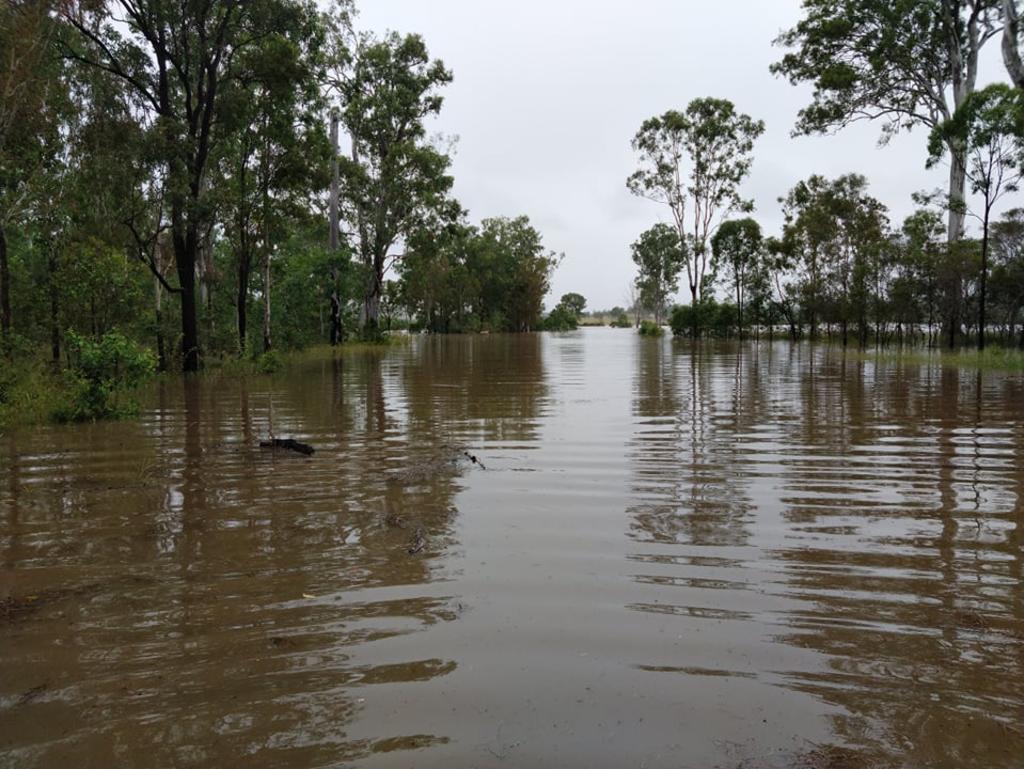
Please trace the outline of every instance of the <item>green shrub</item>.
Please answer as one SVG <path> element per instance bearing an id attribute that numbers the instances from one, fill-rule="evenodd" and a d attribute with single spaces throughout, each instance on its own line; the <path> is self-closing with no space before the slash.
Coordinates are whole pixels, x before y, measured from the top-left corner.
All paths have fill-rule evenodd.
<path id="1" fill-rule="evenodd" d="M 626 313 L 620 313 L 614 317 L 610 325 L 615 328 L 628 328 L 632 327 L 632 323 Z"/>
<path id="2" fill-rule="evenodd" d="M 660 337 L 663 333 L 663 329 L 653 321 L 647 320 L 642 320 L 638 332 L 641 336 Z"/>
<path id="3" fill-rule="evenodd" d="M 130 397 L 130 393 L 155 371 L 155 360 L 153 354 L 137 345 L 118 332 L 108 332 L 96 341 L 70 332 L 67 341 L 72 364 L 65 374 L 67 383 L 67 401 L 56 410 L 55 418 L 61 421 L 91 421 L 129 416 L 137 410 L 137 405 Z"/>
<path id="4" fill-rule="evenodd" d="M 259 355 L 255 360 L 255 366 L 258 373 L 265 374 L 271 374 L 281 371 L 284 367 L 284 362 L 280 354 L 274 350 L 269 350 Z"/>
<path id="5" fill-rule="evenodd" d="M 542 330 L 562 332 L 567 331 L 576 330 L 578 326 L 578 317 L 572 309 L 560 303 L 556 306 L 542 322 Z"/>
<path id="6" fill-rule="evenodd" d="M 688 335 L 726 337 L 730 336 L 736 331 L 738 316 L 736 305 L 729 303 L 718 303 L 713 297 L 703 300 L 695 306 L 690 304 L 674 306 L 670 318 L 670 326 L 674 335 Z"/>
<path id="7" fill-rule="evenodd" d="M 62 382 L 53 375 L 47 366 L 37 361 L 24 360 L 17 363 L 0 362 L 0 430 L 17 425 L 38 424 L 51 420 L 64 401 L 64 390 Z"/>

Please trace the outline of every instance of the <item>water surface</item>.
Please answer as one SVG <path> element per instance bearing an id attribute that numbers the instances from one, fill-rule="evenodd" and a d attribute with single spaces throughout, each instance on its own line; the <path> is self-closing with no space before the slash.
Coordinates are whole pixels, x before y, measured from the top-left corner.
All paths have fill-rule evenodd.
<path id="1" fill-rule="evenodd" d="M 877 766 L 987 769 L 1024 766 L 1024 377 L 850 359 L 834 350 L 786 344 L 702 345 L 639 338 L 629 330 L 591 329 L 571 334 L 425 338 L 386 351 L 347 353 L 269 378 L 166 380 L 152 388 L 139 421 L 16 431 L 0 440 L 0 767 L 671 767 L 739 769 Z M 314 457 L 258 448 L 267 436 L 296 437 L 317 447 Z"/>

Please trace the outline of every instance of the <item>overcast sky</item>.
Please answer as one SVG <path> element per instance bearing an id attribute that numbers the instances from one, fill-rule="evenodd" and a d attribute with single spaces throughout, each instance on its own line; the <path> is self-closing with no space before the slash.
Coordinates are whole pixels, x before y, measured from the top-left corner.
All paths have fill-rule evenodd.
<path id="1" fill-rule="evenodd" d="M 889 206 L 895 223 L 912 210 L 911 192 L 943 186 L 947 169 L 925 170 L 926 133 L 919 129 L 878 148 L 879 126 L 859 124 L 831 137 L 790 138 L 798 110 L 809 101 L 810 90 L 771 76 L 767 67 L 781 55 L 771 40 L 798 20 L 800 0 L 740 0 L 712 3 L 689 0 L 428 0 L 362 0 L 356 25 L 365 30 L 421 33 L 431 53 L 454 71 L 454 82 L 445 91 L 445 106 L 433 130 L 458 137 L 454 160 L 455 194 L 475 222 L 487 217 L 527 214 L 550 248 L 566 255 L 555 275 L 548 307 L 568 290 L 584 294 L 592 310 L 624 303 L 634 269 L 628 248 L 642 231 L 668 216 L 660 205 L 630 196 L 624 184 L 636 161 L 629 143 L 644 119 L 671 109 L 683 109 L 692 98 L 708 96 L 731 99 L 740 111 L 765 121 L 767 130 L 755 145 L 755 161 L 743 193 L 756 202 L 755 215 L 769 235 L 782 227 L 777 199 L 812 172 L 832 176 L 855 171 L 868 177 L 871 193 Z M 998 39 L 989 44 L 979 84 L 1006 77 L 998 62 Z"/>

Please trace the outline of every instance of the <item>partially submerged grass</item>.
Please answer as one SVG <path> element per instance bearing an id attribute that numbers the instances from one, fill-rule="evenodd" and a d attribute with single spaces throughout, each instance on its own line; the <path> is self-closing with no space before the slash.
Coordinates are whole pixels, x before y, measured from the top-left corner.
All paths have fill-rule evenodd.
<path id="1" fill-rule="evenodd" d="M 983 351 L 973 350 L 940 351 L 936 350 L 924 350 L 919 348 L 869 351 L 865 352 L 857 351 L 851 353 L 862 359 L 884 362 L 892 362 L 922 365 L 940 365 L 944 367 L 987 371 L 1024 372 L 1024 350 L 1008 348 L 990 347 Z"/>
<path id="2" fill-rule="evenodd" d="M 240 358 L 234 356 L 208 357 L 204 363 L 204 373 L 219 376 L 250 376 L 274 374 L 296 365 L 327 360 L 342 354 L 379 351 L 408 344 L 411 338 L 405 334 L 391 334 L 378 341 L 350 341 L 334 347 L 326 344 L 317 345 L 306 348 L 281 352 L 275 350 L 250 357 Z"/>
<path id="3" fill-rule="evenodd" d="M 0 367 L 0 432 L 18 426 L 40 424 L 56 420 L 58 414 L 64 410 L 68 402 L 68 394 L 66 385 L 62 378 L 52 373 L 47 365 L 31 361 L 21 361 L 14 363 L 4 361 Z"/>
<path id="4" fill-rule="evenodd" d="M 18 427 L 65 421 L 70 406 L 74 401 L 74 393 L 64 372 L 54 372 L 50 364 L 41 357 L 18 357 L 13 363 L 0 358 L 0 434 Z M 247 358 L 209 356 L 205 361 L 203 376 L 235 378 L 269 375 L 306 363 L 329 360 L 335 356 L 363 352 L 381 351 L 397 346 L 408 344 L 410 338 L 404 334 L 392 334 L 377 342 L 354 341 L 335 347 L 320 345 L 293 351 L 269 353 Z M 119 416 L 129 416 L 131 412 L 125 411 Z M 170 372 L 164 376 L 181 376 Z"/>

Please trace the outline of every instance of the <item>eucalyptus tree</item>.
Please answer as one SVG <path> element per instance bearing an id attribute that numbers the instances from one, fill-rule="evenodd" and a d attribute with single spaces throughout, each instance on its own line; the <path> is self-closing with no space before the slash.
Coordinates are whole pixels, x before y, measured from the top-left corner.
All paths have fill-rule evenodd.
<path id="1" fill-rule="evenodd" d="M 905 218 L 901 228 L 902 242 L 901 267 L 912 281 L 914 298 L 922 305 L 923 319 L 927 326 L 927 338 L 929 346 L 935 342 L 935 326 L 943 310 L 942 275 L 944 262 L 949 249 L 947 244 L 943 242 L 944 230 L 941 212 L 933 208 L 922 207 Z"/>
<path id="2" fill-rule="evenodd" d="M 632 193 L 668 206 L 680 241 L 685 247 L 684 262 L 693 305 L 698 304 L 710 281 L 708 244 L 719 223 L 733 211 L 752 211 L 752 203 L 741 198 L 738 188 L 751 169 L 753 142 L 764 132 L 764 123 L 737 112 L 732 102 L 723 99 L 702 98 L 691 101 L 684 112 L 670 111 L 645 121 L 633 139 L 632 145 L 639 157 L 639 168 L 627 178 L 627 186 Z"/>
<path id="3" fill-rule="evenodd" d="M 1024 308 L 1024 209 L 1016 208 L 1005 213 L 1002 219 L 992 225 L 992 265 L 993 305 L 1001 307 L 1007 330 L 1007 338 L 1012 344 L 1017 323 Z M 1024 350 L 1024 323 L 1017 344 Z"/>
<path id="4" fill-rule="evenodd" d="M 632 258 L 638 269 L 635 285 L 638 291 L 639 303 L 653 313 L 656 324 L 660 325 L 664 319 L 670 298 L 679 290 L 679 277 L 685 258 L 684 249 L 677 232 L 673 227 L 660 222 L 646 231 L 631 246 Z"/>
<path id="5" fill-rule="evenodd" d="M 11 302 L 11 275 L 8 237 L 11 227 L 22 222 L 29 210 L 54 154 L 64 88 L 50 55 L 50 45 L 54 30 L 51 14 L 54 3 L 38 0 L 10 0 L 0 5 L 0 130 L 0 353 L 10 353 L 14 319 Z"/>
<path id="6" fill-rule="evenodd" d="M 857 322 L 859 343 L 863 346 L 867 336 L 867 314 L 872 274 L 885 239 L 887 221 L 886 208 L 867 193 L 867 179 L 855 174 L 848 174 L 831 181 L 817 175 L 797 184 L 783 201 L 785 218 L 784 239 L 790 252 L 798 256 L 804 267 L 802 282 L 804 302 L 809 318 L 812 339 L 817 338 L 819 321 L 823 318 L 840 323 L 844 346 L 848 341 L 848 327 L 851 319 Z"/>
<path id="7" fill-rule="evenodd" d="M 784 232 L 782 237 L 770 237 L 765 240 L 765 250 L 764 269 L 768 286 L 769 300 L 772 319 L 781 315 L 788 325 L 791 340 L 796 341 L 801 331 L 801 310 L 799 300 L 800 287 L 795 280 L 787 280 L 798 262 L 795 252 L 795 240 L 790 233 Z M 773 338 L 774 326 L 769 325 L 769 338 Z"/>
<path id="8" fill-rule="evenodd" d="M 762 272 L 760 263 L 763 252 L 763 238 L 760 226 L 754 219 L 748 217 L 742 219 L 725 221 L 719 228 L 712 240 L 712 248 L 715 261 L 729 273 L 736 302 L 739 337 L 743 340 L 744 328 L 743 317 L 744 299 L 752 283 Z"/>
<path id="9" fill-rule="evenodd" d="M 467 266 L 467 254 L 479 236 L 476 228 L 461 222 L 436 231 L 424 229 L 415 233 L 408 239 L 405 257 L 396 265 L 400 278 L 398 294 L 401 304 L 411 317 L 419 318 L 424 329 L 437 333 L 467 330 L 468 313 L 472 299 L 480 294 L 479 278 Z"/>
<path id="10" fill-rule="evenodd" d="M 222 124 L 225 135 L 218 160 L 225 226 L 234 253 L 236 325 L 239 355 L 245 355 L 247 344 L 247 307 L 250 296 L 252 268 L 258 257 L 262 267 L 263 350 L 271 349 L 271 261 L 277 247 L 289 234 L 288 221 L 303 218 L 322 188 L 328 184 L 329 148 L 320 117 L 324 107 L 320 86 L 323 64 L 324 27 L 321 18 L 311 6 L 295 4 L 279 17 L 279 26 L 260 41 L 259 46 L 248 52 L 239 75 L 225 86 L 224 102 L 231 105 Z"/>
<path id="11" fill-rule="evenodd" d="M 1020 50 L 1020 40 L 1022 32 L 1021 11 L 1018 4 L 1020 0 L 1001 0 L 1001 8 L 1003 25 L 1002 46 L 1002 53 L 1005 66 L 1012 82 L 1015 87 L 1024 89 L 1024 62 L 1021 57 Z"/>
<path id="12" fill-rule="evenodd" d="M 1020 123 L 1022 92 L 1002 84 L 995 84 L 973 94 L 951 120 L 937 127 L 932 133 L 930 143 L 931 162 L 937 162 L 951 142 L 964 147 L 967 153 L 965 171 L 972 192 L 982 197 L 981 211 L 975 214 L 982 226 L 978 313 L 978 348 L 984 349 L 986 342 L 986 303 L 990 221 L 992 209 L 1003 196 L 1018 190 L 1024 171 L 1024 138 L 1021 133 Z"/>
<path id="13" fill-rule="evenodd" d="M 530 222 L 526 215 L 513 218 L 501 217 L 482 220 L 478 239 L 467 255 L 467 267 L 476 278 L 480 289 L 477 314 L 483 319 L 489 320 L 492 327 L 515 332 L 524 332 L 538 329 L 543 311 L 543 300 L 550 288 L 551 275 L 562 257 L 544 246 L 541 234 Z"/>
<path id="14" fill-rule="evenodd" d="M 882 121 L 882 144 L 902 129 L 922 125 L 931 129 L 950 119 L 976 89 L 980 53 L 985 42 L 998 33 L 1002 0 L 803 0 L 803 16 L 796 26 L 782 33 L 774 42 L 792 50 L 770 68 L 773 72 L 789 79 L 794 84 L 809 82 L 815 87 L 812 103 L 801 111 L 795 129 L 796 134 L 826 133 L 861 120 Z M 951 155 L 948 194 L 952 201 L 963 201 L 965 189 L 965 148 L 959 138 L 950 136 L 946 145 Z M 953 205 L 948 212 L 947 240 L 951 243 L 963 235 L 964 218 L 962 208 Z"/>
<path id="15" fill-rule="evenodd" d="M 255 55 L 265 39 L 281 28 L 300 0 L 215 0 L 201 3 L 181 3 L 174 0 L 112 0 L 105 2 L 78 0 L 61 4 L 60 17 L 69 31 L 61 39 L 64 56 L 87 66 L 97 67 L 125 81 L 146 121 L 155 126 L 160 137 L 166 200 L 181 307 L 183 370 L 196 371 L 200 363 L 196 294 L 196 272 L 202 246 L 212 224 L 214 204 L 211 189 L 211 167 L 227 135 L 219 130 L 232 106 L 224 97 L 226 85 L 252 66 L 251 55 Z"/>
<path id="16" fill-rule="evenodd" d="M 331 80 L 341 99 L 340 120 L 350 136 L 350 157 L 340 159 L 341 195 L 355 230 L 359 256 L 367 271 L 363 313 L 365 335 L 376 336 L 384 277 L 400 256 L 391 250 L 421 228 L 434 226 L 437 220 L 453 220 L 460 209 L 448 196 L 453 180 L 449 174 L 450 158 L 427 137 L 427 121 L 439 113 L 443 100 L 439 90 L 453 79 L 443 62 L 430 59 L 426 45 L 419 35 L 401 36 L 393 32 L 380 40 L 364 35 L 347 44 L 336 44 L 337 58 Z"/>

